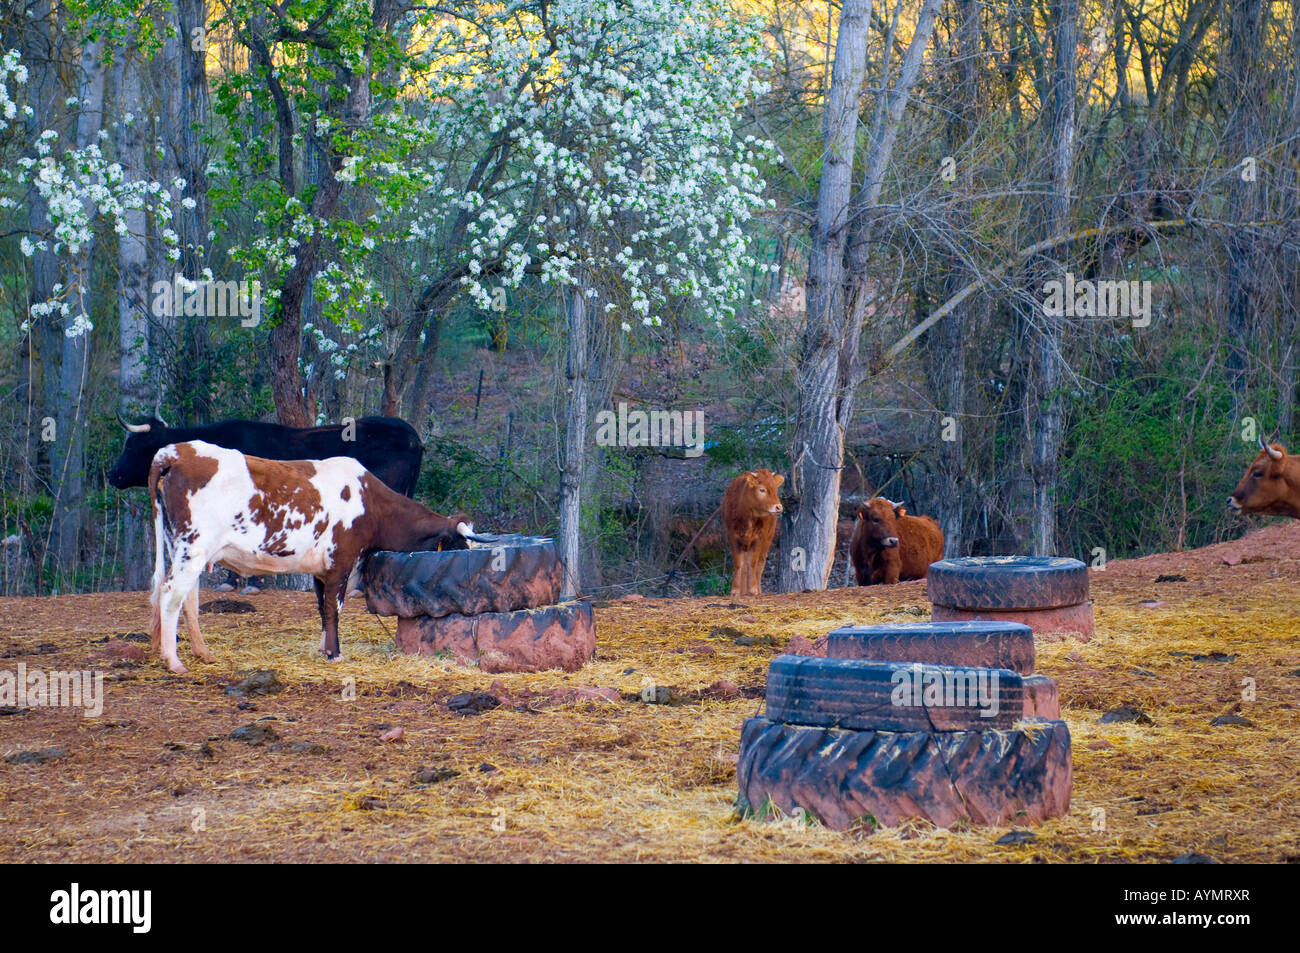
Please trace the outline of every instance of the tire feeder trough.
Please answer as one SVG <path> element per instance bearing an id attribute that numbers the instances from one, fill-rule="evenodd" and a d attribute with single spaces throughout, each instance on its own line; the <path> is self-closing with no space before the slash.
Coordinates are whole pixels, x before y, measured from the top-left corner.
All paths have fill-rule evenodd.
<path id="1" fill-rule="evenodd" d="M 974 668 L 1005 668 L 1020 676 L 1024 692 L 1023 716 L 1059 720 L 1060 714 L 1058 689 L 1055 680 L 1034 673 L 1035 653 L 1032 628 L 1021 623 L 986 621 L 957 621 L 843 627 L 830 632 L 827 641 L 827 657 L 836 658 L 906 662 Z"/>
<path id="2" fill-rule="evenodd" d="M 1082 561 L 1061 557 L 997 556 L 946 559 L 930 564 L 926 585 L 927 595 L 932 605 L 931 618 L 937 622 L 976 620 L 983 621 L 1019 622 L 1030 626 L 1036 634 L 1057 640 L 1069 636 L 1085 642 L 1090 641 L 1094 631 L 1094 619 L 1089 593 L 1088 569 Z"/>
<path id="3" fill-rule="evenodd" d="M 1067 813 L 1072 785 L 1071 739 L 1066 724 L 1060 720 L 1055 681 L 1034 675 L 1033 633 L 1024 625 L 1002 621 L 844 627 L 828 635 L 828 658 L 780 656 L 771 662 L 766 693 L 766 715 L 744 722 L 737 771 L 740 807 L 754 809 L 770 803 L 788 815 L 801 808 L 832 829 L 843 830 L 868 817 L 887 827 L 918 816 L 945 828 L 963 819 L 982 825 L 1040 821 Z"/>
<path id="4" fill-rule="evenodd" d="M 563 572 L 553 539 L 506 534 L 490 542 L 471 542 L 468 550 L 402 553 L 384 551 L 371 554 L 363 571 L 367 607 L 372 613 L 398 617 L 396 647 L 408 655 L 450 653 L 459 663 L 476 665 L 487 672 L 530 672 L 548 669 L 578 670 L 595 651 L 595 626 L 589 601 L 558 602 Z"/>

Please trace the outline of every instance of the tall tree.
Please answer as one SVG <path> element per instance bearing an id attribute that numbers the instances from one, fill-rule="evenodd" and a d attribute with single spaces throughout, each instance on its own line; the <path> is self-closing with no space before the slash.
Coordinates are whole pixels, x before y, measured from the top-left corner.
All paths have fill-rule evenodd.
<path id="1" fill-rule="evenodd" d="M 93 326 L 88 318 L 93 308 L 93 257 L 96 237 L 90 231 L 70 250 L 69 287 L 72 314 L 63 328 L 56 411 L 57 436 L 52 445 L 51 470 L 56 489 L 52 549 L 61 572 L 70 573 L 77 567 L 83 526 L 85 425 L 88 414 L 87 384 Z M 106 43 L 100 35 L 82 42 L 79 60 L 77 117 L 75 145 L 80 152 L 96 145 L 102 127 L 107 73 L 105 58 Z M 88 195 L 81 198 L 89 216 L 94 201 Z"/>
<path id="2" fill-rule="evenodd" d="M 928 46 L 941 0 L 924 0 L 896 77 L 879 98 L 870 131 L 861 185 L 854 195 L 852 187 L 860 99 L 865 75 L 869 2 L 846 0 L 841 11 L 831 83 L 826 99 L 823 130 L 824 151 L 807 286 L 807 320 L 801 339 L 797 375 L 798 403 L 792 441 L 793 492 L 798 504 L 787 509 L 783 524 L 779 577 L 781 591 L 826 588 L 834 556 L 845 433 L 853 414 L 855 393 L 864 376 L 859 346 L 872 295 L 868 261 L 872 247 L 874 218 L 904 114 Z M 882 74 L 886 76 L 890 45 L 887 41 L 882 54 Z M 902 16 L 902 2 L 894 10 L 895 25 Z"/>
<path id="3" fill-rule="evenodd" d="M 1034 485 L 1033 550 L 1036 555 L 1055 555 L 1057 550 L 1057 483 L 1063 438 L 1063 388 L 1065 380 L 1065 328 L 1063 315 L 1045 314 L 1041 308 L 1034 318 L 1035 335 L 1034 362 L 1026 417 L 1030 442 L 1031 470 Z M 1050 24 L 1052 51 L 1052 69 L 1044 137 L 1049 144 L 1050 184 L 1044 227 L 1048 237 L 1060 236 L 1068 232 L 1072 202 L 1073 172 L 1076 145 L 1075 110 L 1079 16 L 1078 0 L 1055 0 L 1051 6 Z M 1063 257 L 1055 257 L 1057 271 L 1064 271 L 1069 265 Z M 1064 252 L 1068 246 L 1062 246 L 1054 251 Z"/>

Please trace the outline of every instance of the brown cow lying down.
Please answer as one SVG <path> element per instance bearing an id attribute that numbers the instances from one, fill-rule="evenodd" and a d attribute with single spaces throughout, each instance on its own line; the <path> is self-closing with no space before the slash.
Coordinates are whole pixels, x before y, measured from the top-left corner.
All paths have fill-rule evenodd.
<path id="1" fill-rule="evenodd" d="M 741 474 L 731 482 L 723 494 L 722 515 L 724 529 L 735 567 L 731 595 L 761 595 L 761 581 L 766 561 L 783 509 L 778 497 L 778 488 L 785 479 L 765 468 Z"/>
<path id="2" fill-rule="evenodd" d="M 943 558 L 944 536 L 934 518 L 909 516 L 904 506 L 876 496 L 859 506 L 857 524 L 850 546 L 850 554 L 858 585 L 893 584 L 900 581 L 926 578 L 930 564 Z"/>
<path id="3" fill-rule="evenodd" d="M 444 517 L 392 490 L 349 456 L 315 461 L 276 461 L 250 456 L 201 441 L 188 441 L 162 447 L 153 458 L 148 480 L 156 539 L 152 594 L 151 642 L 173 673 L 188 671 L 177 656 L 177 617 L 184 606 L 193 655 L 206 662 L 213 661 L 198 630 L 198 581 L 202 569 L 218 562 L 243 575 L 298 572 L 313 574 L 322 627 L 320 650 L 330 661 L 341 661 L 337 621 L 350 578 L 359 575 L 362 557 L 374 550 L 417 551 L 466 548 L 474 537 L 472 523 L 463 515 Z"/>
<path id="4" fill-rule="evenodd" d="M 1245 514 L 1280 515 L 1300 519 L 1300 460 L 1287 454 L 1281 444 L 1266 445 L 1260 440 L 1261 449 L 1226 503 L 1229 512 Z"/>

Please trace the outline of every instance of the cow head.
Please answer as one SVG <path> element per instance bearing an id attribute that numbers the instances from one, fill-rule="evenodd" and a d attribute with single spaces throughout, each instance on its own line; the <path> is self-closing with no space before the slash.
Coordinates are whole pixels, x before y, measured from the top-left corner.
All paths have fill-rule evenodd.
<path id="1" fill-rule="evenodd" d="M 424 534 L 414 548 L 419 551 L 462 550 L 468 549 L 470 540 L 486 541 L 486 537 L 481 537 L 475 534 L 473 524 L 469 516 L 459 513 L 448 517 L 435 516 L 430 522 Z"/>
<path id="2" fill-rule="evenodd" d="M 1281 444 L 1265 445 L 1261 439 L 1259 452 L 1227 501 L 1227 508 L 1231 513 L 1300 516 L 1300 494 L 1287 478 L 1288 470 L 1295 469 Z"/>
<path id="3" fill-rule="evenodd" d="M 784 481 L 784 476 L 773 473 L 767 468 L 747 472 L 744 476 L 745 484 L 741 499 L 741 507 L 747 517 L 759 518 L 783 513 L 783 507 L 779 500 L 779 487 Z"/>
<path id="4" fill-rule="evenodd" d="M 174 437 L 169 435 L 170 428 L 160 417 L 155 416 L 143 424 L 131 424 L 121 421 L 128 432 L 127 440 L 121 454 L 107 475 L 108 483 L 118 489 L 146 486 L 152 459 L 160 448 L 176 441 Z"/>
<path id="5" fill-rule="evenodd" d="M 875 551 L 897 548 L 899 544 L 898 529 L 898 518 L 905 516 L 907 511 L 903 505 L 894 503 L 882 497 L 874 497 L 859 506 L 857 517 L 861 522 L 861 535 L 866 540 L 870 550 Z"/>

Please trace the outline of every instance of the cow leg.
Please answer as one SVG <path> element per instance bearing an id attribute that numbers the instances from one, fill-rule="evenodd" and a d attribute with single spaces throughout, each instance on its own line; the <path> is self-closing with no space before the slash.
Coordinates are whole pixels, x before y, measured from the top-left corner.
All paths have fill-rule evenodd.
<path id="1" fill-rule="evenodd" d="M 192 654 L 205 663 L 214 663 L 214 658 L 207 648 L 199 628 L 198 611 L 199 586 L 197 582 L 191 590 L 184 603 L 184 611 Z"/>
<path id="2" fill-rule="evenodd" d="M 852 568 L 858 586 L 866 586 L 871 584 L 871 570 L 869 564 L 860 566 L 854 561 Z"/>
<path id="3" fill-rule="evenodd" d="M 329 582 L 318 582 L 318 588 L 322 626 L 321 652 L 329 661 L 336 662 L 344 661 L 341 653 L 338 632 L 338 621 L 344 595 L 347 578 L 345 575 L 342 580 L 333 580 Z"/>
<path id="4" fill-rule="evenodd" d="M 159 598 L 160 626 L 159 641 L 160 656 L 172 672 L 182 674 L 189 671 L 180 660 L 177 649 L 177 627 L 179 615 L 191 591 L 196 589 L 202 568 L 202 561 L 193 561 L 178 555 L 166 580 L 162 583 Z"/>
<path id="5" fill-rule="evenodd" d="M 762 591 L 762 578 L 767 556 L 767 552 L 757 548 L 751 553 L 750 576 L 750 595 L 760 595 Z"/>
<path id="6" fill-rule="evenodd" d="M 748 595 L 749 555 L 747 551 L 738 549 L 733 552 L 734 573 L 730 596 Z"/>

